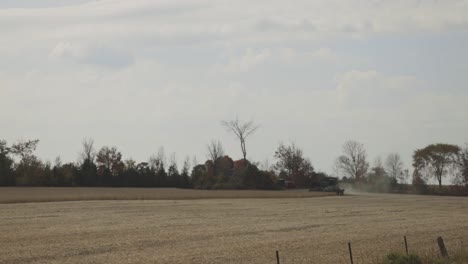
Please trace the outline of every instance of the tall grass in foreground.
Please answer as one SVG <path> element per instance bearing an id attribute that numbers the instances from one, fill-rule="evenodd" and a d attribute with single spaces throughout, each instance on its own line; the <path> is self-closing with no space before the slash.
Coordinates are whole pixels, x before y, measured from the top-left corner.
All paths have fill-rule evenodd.
<path id="1" fill-rule="evenodd" d="M 399 253 L 391 253 L 387 255 L 385 259 L 378 264 L 468 264 L 468 252 L 459 252 L 454 255 L 448 258 L 428 256 L 420 256 L 415 254 L 411 254 L 407 255 Z"/>

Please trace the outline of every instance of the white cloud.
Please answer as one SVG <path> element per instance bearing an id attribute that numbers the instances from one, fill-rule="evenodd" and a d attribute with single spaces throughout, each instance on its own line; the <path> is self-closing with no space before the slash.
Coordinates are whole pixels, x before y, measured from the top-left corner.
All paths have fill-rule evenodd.
<path id="1" fill-rule="evenodd" d="M 468 1 L 421 1 L 413 0 L 379 1 L 343 0 L 295 1 L 293 5 L 280 0 L 240 1 L 211 1 L 205 0 L 183 1 L 122 0 L 86 1 L 77 0 L 64 6 L 53 0 L 33 4 L 33 8 L 24 0 L 22 5 L 6 9 L 0 7 L 0 29 L 2 33 L 0 44 L 0 97 L 5 98 L 0 105 L 2 132 L 10 141 L 18 137 L 43 138 L 46 155 L 52 156 L 59 153 L 74 157 L 77 149 L 69 149 L 68 142 L 79 142 L 83 136 L 94 136 L 105 143 L 136 145 L 128 154 L 138 159 L 146 159 L 148 149 L 162 143 L 182 154 L 203 151 L 205 141 L 214 136 L 231 143 L 230 138 L 219 125 L 219 120 L 236 116 L 255 119 L 262 124 L 262 130 L 252 143 L 252 156 L 260 161 L 271 154 L 278 140 L 297 139 L 320 169 L 328 170 L 344 139 L 354 138 L 372 146 L 372 153 L 389 150 L 411 152 L 414 147 L 439 138 L 461 141 L 466 140 L 467 99 L 465 75 L 456 75 L 466 68 L 458 61 L 444 63 L 443 68 L 455 73 L 449 76 L 451 89 L 438 76 L 430 76 L 441 64 L 428 65 L 420 58 L 443 56 L 449 51 L 461 55 L 467 53 L 462 45 L 447 47 L 447 43 L 466 43 L 463 33 L 468 29 Z M 403 56 L 414 56 L 413 67 L 405 65 Z M 381 48 L 395 39 L 399 45 Z M 431 42 L 437 48 L 422 50 Z M 417 39 L 420 34 L 430 35 L 429 39 Z M 54 143 L 55 138 L 61 138 L 63 144 Z M 237 145 L 228 150 L 236 153 Z M 186 137 L 187 129 L 194 136 Z"/>
<path id="2" fill-rule="evenodd" d="M 50 51 L 50 56 L 54 58 L 70 59 L 82 63 L 92 64 L 94 65 L 107 67 L 118 68 L 126 67 L 134 62 L 134 58 L 129 54 L 123 51 L 119 51 L 114 48 L 110 47 L 102 46 L 96 46 L 73 44 L 69 42 L 60 42 Z"/>
<path id="3" fill-rule="evenodd" d="M 160 1 L 140 0 L 136 1 L 104 0 L 69 6 L 52 6 L 48 8 L 34 8 L 0 9 L 0 24 L 4 37 L 16 37 L 23 34 L 32 34 L 38 38 L 69 39 L 96 38 L 114 41 L 136 42 L 153 38 L 163 43 L 175 41 L 179 44 L 190 44 L 197 41 L 208 41 L 214 43 L 251 43 L 275 40 L 326 39 L 330 37 L 340 37 L 352 34 L 359 36 L 387 33 L 401 33 L 423 31 L 437 31 L 464 28 L 468 27 L 468 1 L 451 0 L 443 1 L 361 1 L 357 0 L 347 1 L 331 0 L 323 1 L 298 1 L 293 5 L 286 6 L 283 1 L 248 1 L 244 0 L 232 2 L 222 1 Z"/>
<path id="4" fill-rule="evenodd" d="M 244 54 L 239 57 L 235 57 L 230 59 L 229 63 L 225 66 L 225 70 L 229 72 L 246 72 L 259 65 L 264 63 L 272 57 L 272 53 L 270 49 L 264 49 L 259 51 L 255 51 L 251 49 L 247 49 Z"/>
<path id="5" fill-rule="evenodd" d="M 86 55 L 85 48 L 81 46 L 73 45 L 72 43 L 66 42 L 59 42 L 53 49 L 50 53 L 51 57 L 62 58 L 66 58 L 83 59 Z"/>
<path id="6" fill-rule="evenodd" d="M 405 103 L 413 97 L 417 92 L 421 92 L 422 82 L 411 76 L 398 75 L 388 76 L 375 70 L 368 70 L 364 71 L 352 70 L 337 76 L 337 96 L 346 107 L 369 108 L 395 107 Z"/>
<path id="7" fill-rule="evenodd" d="M 334 63 L 338 61 L 338 56 L 332 49 L 328 48 L 320 48 L 316 50 L 308 51 L 303 51 L 295 49 L 289 48 L 283 48 L 278 50 L 277 49 L 277 53 L 283 62 L 296 63 L 299 61 L 317 61 L 321 63 Z"/>
<path id="8" fill-rule="evenodd" d="M 297 65 L 312 61 L 323 63 L 335 63 L 339 57 L 329 48 L 322 48 L 311 51 L 304 51 L 291 48 L 266 48 L 257 50 L 249 48 L 239 55 L 233 55 L 228 58 L 227 64 L 223 65 L 216 65 L 216 68 L 220 68 L 226 72 L 231 73 L 240 73 L 252 71 L 253 69 L 267 65 L 289 64 L 291 65 L 295 64 Z"/>

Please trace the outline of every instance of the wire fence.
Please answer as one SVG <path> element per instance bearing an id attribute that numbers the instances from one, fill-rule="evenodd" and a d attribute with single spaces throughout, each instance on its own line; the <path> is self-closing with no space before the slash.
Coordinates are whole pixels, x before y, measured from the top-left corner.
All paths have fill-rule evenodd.
<path id="1" fill-rule="evenodd" d="M 377 241 L 362 239 L 351 241 L 343 241 L 342 247 L 338 248 L 333 252 L 329 250 L 321 251 L 320 247 L 310 249 L 309 253 L 296 254 L 293 250 L 282 251 L 281 249 L 276 252 L 272 252 L 272 257 L 275 256 L 275 263 L 280 264 L 299 264 L 303 263 L 316 264 L 328 263 L 357 264 L 371 264 L 382 263 L 385 258 L 389 253 L 412 254 L 418 255 L 421 259 L 425 260 L 441 257 L 441 249 L 437 241 L 439 234 L 419 234 L 416 236 L 406 235 L 396 236 L 392 235 L 379 237 Z M 468 236 L 465 234 L 454 234 L 442 236 L 443 242 L 449 256 L 455 255 L 461 252 L 468 252 Z M 322 248 L 326 248 L 325 244 Z"/>

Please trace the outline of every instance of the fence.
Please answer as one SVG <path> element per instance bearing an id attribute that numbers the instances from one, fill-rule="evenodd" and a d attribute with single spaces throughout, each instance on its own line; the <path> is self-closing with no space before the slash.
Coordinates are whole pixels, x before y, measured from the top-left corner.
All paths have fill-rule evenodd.
<path id="1" fill-rule="evenodd" d="M 468 252 L 468 236 L 464 235 L 453 235 L 444 237 L 431 234 L 421 237 L 419 234 L 417 239 L 412 239 L 411 235 L 402 235 L 401 237 L 389 236 L 383 236 L 388 241 L 383 248 L 380 243 L 374 246 L 368 241 L 362 239 L 348 242 L 343 241 L 343 247 L 337 249 L 332 253 L 328 252 L 322 253 L 318 250 L 311 249 L 309 254 L 298 255 L 293 251 L 283 251 L 280 249 L 271 254 L 276 257 L 274 264 L 293 264 L 306 263 L 315 264 L 330 263 L 371 264 L 382 263 L 388 253 L 415 254 L 424 259 L 433 259 L 444 255 L 451 256 L 461 252 Z"/>

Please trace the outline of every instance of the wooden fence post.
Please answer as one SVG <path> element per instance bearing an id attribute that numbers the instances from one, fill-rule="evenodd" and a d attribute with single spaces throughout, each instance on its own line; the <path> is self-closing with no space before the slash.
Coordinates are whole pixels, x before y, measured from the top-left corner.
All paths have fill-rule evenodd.
<path id="1" fill-rule="evenodd" d="M 448 258 L 448 253 L 442 237 L 440 235 L 437 239 L 437 241 L 442 257 L 447 258 Z"/>
<path id="2" fill-rule="evenodd" d="M 280 264 L 279 251 L 276 251 L 276 254 L 277 264 Z"/>
<path id="3" fill-rule="evenodd" d="M 351 264 L 355 264 L 353 262 L 353 257 L 352 253 L 351 242 L 349 242 L 348 245 L 349 252 Z"/>
<path id="4" fill-rule="evenodd" d="M 404 239 L 405 247 L 406 255 L 408 255 L 409 254 L 408 249 L 407 238 L 405 234 Z"/>

